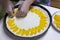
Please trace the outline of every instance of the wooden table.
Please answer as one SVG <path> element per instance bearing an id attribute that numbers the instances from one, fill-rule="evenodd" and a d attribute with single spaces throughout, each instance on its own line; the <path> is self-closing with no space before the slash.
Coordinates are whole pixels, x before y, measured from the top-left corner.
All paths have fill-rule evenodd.
<path id="1" fill-rule="evenodd" d="M 51 6 L 53 7 L 60 8 L 60 0 L 51 0 Z"/>

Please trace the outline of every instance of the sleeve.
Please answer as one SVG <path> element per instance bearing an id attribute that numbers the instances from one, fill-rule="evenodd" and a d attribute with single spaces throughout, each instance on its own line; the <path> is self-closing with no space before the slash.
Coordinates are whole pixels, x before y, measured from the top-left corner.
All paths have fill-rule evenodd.
<path id="1" fill-rule="evenodd" d="M 50 0 L 35 0 L 35 2 L 33 2 L 39 4 L 50 5 Z"/>

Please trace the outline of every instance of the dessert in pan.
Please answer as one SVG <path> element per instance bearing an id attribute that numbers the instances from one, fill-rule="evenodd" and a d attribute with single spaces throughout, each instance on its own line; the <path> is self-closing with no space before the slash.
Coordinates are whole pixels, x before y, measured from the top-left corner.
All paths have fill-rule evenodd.
<path id="1" fill-rule="evenodd" d="M 60 31 L 60 11 L 57 11 L 57 13 L 56 11 L 52 17 L 52 23 L 55 28 L 59 31 Z"/>
<path id="2" fill-rule="evenodd" d="M 8 30 L 12 33 L 17 36 L 24 37 L 32 37 L 37 36 L 42 34 L 47 30 L 50 25 L 51 21 L 51 16 L 48 10 L 43 7 L 39 5 L 33 5 L 30 9 L 26 17 L 22 18 L 15 18 L 17 17 L 9 18 L 7 15 L 5 18 L 5 23 Z M 18 10 L 18 8 L 15 8 L 14 13 L 15 15 Z"/>

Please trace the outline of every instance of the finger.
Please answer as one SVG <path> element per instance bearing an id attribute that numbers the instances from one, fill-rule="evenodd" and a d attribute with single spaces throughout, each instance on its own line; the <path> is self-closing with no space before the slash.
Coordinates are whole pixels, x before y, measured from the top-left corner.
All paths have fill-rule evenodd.
<path id="1" fill-rule="evenodd" d="M 15 5 L 20 5 L 24 3 L 24 1 L 20 1 L 22 0 L 18 1 L 19 2 Z"/>
<path id="2" fill-rule="evenodd" d="M 14 15 L 12 11 L 8 11 L 7 13 L 9 17 L 12 17 L 10 18 L 14 17 Z"/>

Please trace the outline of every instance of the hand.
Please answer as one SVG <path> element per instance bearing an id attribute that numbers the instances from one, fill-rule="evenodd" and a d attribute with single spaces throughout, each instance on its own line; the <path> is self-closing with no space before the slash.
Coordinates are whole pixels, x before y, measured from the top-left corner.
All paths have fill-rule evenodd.
<path id="1" fill-rule="evenodd" d="M 23 7 L 23 3 L 21 7 L 20 5 L 18 8 L 18 13 L 17 11 L 16 17 L 20 18 L 21 17 L 25 17 L 26 16 L 28 11 L 29 11 L 29 7 L 25 4 Z"/>
<path id="2" fill-rule="evenodd" d="M 7 12 L 9 16 L 12 17 L 14 16 L 13 11 L 13 3 L 12 5 L 11 1 L 8 1 L 5 5 L 4 3 L 4 7 L 6 14 Z"/>
<path id="3" fill-rule="evenodd" d="M 17 18 L 21 17 L 25 17 L 27 14 L 29 10 L 30 6 L 34 1 L 35 0 L 25 0 L 23 4 L 21 4 L 23 5 L 18 7 L 19 9 L 19 10 L 16 15 L 16 17 L 19 17 Z"/>

